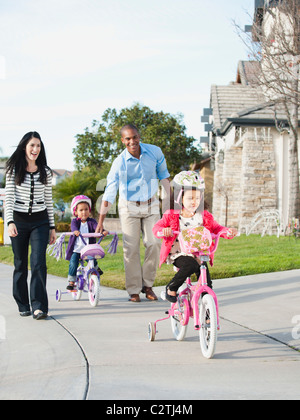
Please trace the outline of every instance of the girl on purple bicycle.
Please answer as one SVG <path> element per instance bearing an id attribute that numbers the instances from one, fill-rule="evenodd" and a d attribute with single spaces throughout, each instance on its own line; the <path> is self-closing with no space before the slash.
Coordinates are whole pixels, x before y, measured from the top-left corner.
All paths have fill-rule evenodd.
<path id="1" fill-rule="evenodd" d="M 204 209 L 204 194 L 205 184 L 203 179 L 200 174 L 194 171 L 182 171 L 174 177 L 174 190 L 175 204 L 179 208 L 165 212 L 161 220 L 156 223 L 152 231 L 157 238 L 162 231 L 163 237 L 163 241 L 160 254 L 160 266 L 165 262 L 172 264 L 179 270 L 166 287 L 166 299 L 173 304 L 177 299 L 177 292 L 186 279 L 195 273 L 199 278 L 200 272 L 200 265 L 195 255 L 186 253 L 181 250 L 178 234 L 173 234 L 174 231 L 180 232 L 184 230 L 203 226 L 212 233 L 217 234 L 224 229 L 225 231 L 221 236 L 229 239 L 237 235 L 238 231 L 234 228 L 230 229 L 219 225 L 214 219 L 211 213 Z M 207 271 L 207 282 L 209 287 L 212 288 L 212 284 L 208 269 Z M 213 266 L 213 255 L 210 258 L 210 265 Z"/>
<path id="2" fill-rule="evenodd" d="M 91 199 L 84 195 L 79 195 L 74 197 L 71 204 L 71 210 L 74 216 L 71 222 L 71 231 L 75 234 L 70 237 L 67 249 L 66 256 L 66 260 L 70 261 L 69 265 L 68 282 L 67 290 L 74 290 L 74 286 L 76 279 L 76 275 L 80 257 L 80 252 L 85 245 L 82 238 L 78 235 L 88 233 L 94 233 L 98 224 L 96 220 L 90 217 L 92 204 Z M 89 243 L 91 244 L 96 243 L 96 238 L 89 238 Z M 95 268 L 99 270 L 97 263 L 95 260 Z"/>

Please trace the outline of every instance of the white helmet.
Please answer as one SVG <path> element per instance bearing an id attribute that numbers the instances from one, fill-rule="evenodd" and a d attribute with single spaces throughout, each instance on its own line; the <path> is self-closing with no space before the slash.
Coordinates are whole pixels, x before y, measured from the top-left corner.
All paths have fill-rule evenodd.
<path id="1" fill-rule="evenodd" d="M 205 184 L 204 180 L 198 172 L 194 171 L 182 171 L 174 177 L 174 183 L 178 186 L 182 188 L 186 187 L 187 188 L 195 188 L 199 190 L 204 190 L 205 188 Z"/>
<path id="2" fill-rule="evenodd" d="M 75 197 L 74 197 L 71 203 L 71 211 L 74 216 L 75 216 L 76 209 L 78 204 L 83 202 L 88 204 L 89 208 L 90 212 L 91 211 L 92 203 L 90 198 L 84 195 L 79 195 Z"/>
<path id="3" fill-rule="evenodd" d="M 173 180 L 174 186 L 174 192 L 176 188 L 179 192 L 177 198 L 175 196 L 175 202 L 176 204 L 180 204 L 184 190 L 187 189 L 187 190 L 194 189 L 200 190 L 203 192 L 205 188 L 205 184 L 204 180 L 198 172 L 192 171 L 182 171 L 175 176 Z"/>

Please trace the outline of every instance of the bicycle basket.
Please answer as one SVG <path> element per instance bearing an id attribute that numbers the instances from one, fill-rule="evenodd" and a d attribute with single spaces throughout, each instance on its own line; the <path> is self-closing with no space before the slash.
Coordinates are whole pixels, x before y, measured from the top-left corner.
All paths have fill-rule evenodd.
<path id="1" fill-rule="evenodd" d="M 83 260 L 88 258 L 89 257 L 96 258 L 94 259 L 99 259 L 104 258 L 105 254 L 105 253 L 102 247 L 98 244 L 92 244 L 90 245 L 86 245 L 81 251 L 81 259 Z"/>
<path id="2" fill-rule="evenodd" d="M 189 254 L 196 253 L 209 253 L 210 247 L 212 243 L 212 238 L 209 230 L 202 226 L 198 226 L 200 227 L 186 229 L 181 231 L 178 238 L 180 245 L 182 251 Z"/>

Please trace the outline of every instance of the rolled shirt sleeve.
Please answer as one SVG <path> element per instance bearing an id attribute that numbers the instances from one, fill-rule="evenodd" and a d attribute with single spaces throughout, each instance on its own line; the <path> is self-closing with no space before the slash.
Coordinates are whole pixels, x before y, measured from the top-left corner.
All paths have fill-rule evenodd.
<path id="1" fill-rule="evenodd" d="M 119 187 L 119 174 L 122 164 L 122 159 L 119 157 L 114 161 L 107 177 L 107 183 L 103 197 L 103 201 L 106 201 L 112 204 L 114 203 Z"/>

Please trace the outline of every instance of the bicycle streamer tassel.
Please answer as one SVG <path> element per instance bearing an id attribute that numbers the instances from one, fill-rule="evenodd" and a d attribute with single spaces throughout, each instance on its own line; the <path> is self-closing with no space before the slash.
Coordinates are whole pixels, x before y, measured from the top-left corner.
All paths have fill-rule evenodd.
<path id="1" fill-rule="evenodd" d="M 107 252 L 112 255 L 116 254 L 118 243 L 118 241 L 119 239 L 117 234 L 115 234 L 110 244 L 109 244 Z"/>
<path id="2" fill-rule="evenodd" d="M 49 245 L 48 248 L 47 253 L 51 256 L 55 257 L 58 262 L 59 259 L 66 258 L 64 257 L 63 256 L 63 246 L 65 242 L 65 239 L 66 233 L 63 233 L 56 241 L 53 245 Z"/>

